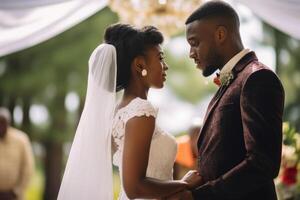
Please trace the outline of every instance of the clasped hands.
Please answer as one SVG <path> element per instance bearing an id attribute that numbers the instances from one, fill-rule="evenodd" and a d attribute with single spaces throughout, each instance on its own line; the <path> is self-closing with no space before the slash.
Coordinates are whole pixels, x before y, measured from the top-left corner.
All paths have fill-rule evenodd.
<path id="1" fill-rule="evenodd" d="M 203 180 L 199 173 L 195 170 L 190 170 L 181 180 L 187 183 L 187 187 L 186 189 L 176 193 L 164 199 L 167 200 L 193 200 L 193 196 L 192 195 L 191 190 L 203 184 Z"/>

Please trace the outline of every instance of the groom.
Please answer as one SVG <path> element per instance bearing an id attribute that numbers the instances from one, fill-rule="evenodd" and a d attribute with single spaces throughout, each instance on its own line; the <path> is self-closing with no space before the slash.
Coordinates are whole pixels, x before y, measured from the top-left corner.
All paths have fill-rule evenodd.
<path id="1" fill-rule="evenodd" d="M 244 200 L 277 200 L 273 179 L 278 175 L 281 158 L 282 132 L 282 119 L 284 103 L 284 90 L 276 74 L 258 60 L 254 52 L 244 48 L 241 39 L 239 31 L 239 19 L 237 14 L 231 6 L 221 1 L 209 1 L 192 13 L 186 22 L 186 34 L 187 40 L 190 45 L 190 56 L 195 62 L 205 78 L 220 69 L 216 83 L 220 83 L 219 89 L 209 104 L 202 129 L 199 134 L 198 141 L 199 156 L 198 161 L 198 169 L 203 182 L 191 192 L 195 200 L 227 200 L 231 199 Z"/>

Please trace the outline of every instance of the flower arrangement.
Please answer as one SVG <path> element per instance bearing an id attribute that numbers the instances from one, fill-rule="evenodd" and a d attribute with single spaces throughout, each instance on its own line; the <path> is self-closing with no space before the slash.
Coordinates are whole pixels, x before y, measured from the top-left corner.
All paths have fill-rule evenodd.
<path id="1" fill-rule="evenodd" d="M 282 157 L 280 173 L 276 181 L 277 190 L 280 199 L 300 199 L 300 183 L 298 179 L 299 174 L 298 173 L 300 157 L 300 135 L 295 128 L 288 123 L 286 121 L 283 125 L 283 136 Z"/>

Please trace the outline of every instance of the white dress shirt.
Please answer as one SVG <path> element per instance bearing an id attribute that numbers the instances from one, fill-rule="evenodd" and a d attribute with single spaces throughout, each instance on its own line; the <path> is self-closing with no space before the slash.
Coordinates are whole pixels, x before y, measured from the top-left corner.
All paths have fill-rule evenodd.
<path id="1" fill-rule="evenodd" d="M 222 83 L 225 81 L 226 77 L 228 77 L 231 73 L 231 72 L 235 65 L 239 62 L 241 58 L 245 56 L 246 54 L 250 52 L 250 50 L 248 49 L 244 49 L 238 53 L 229 60 L 224 66 L 221 70 L 220 73 L 220 79 Z"/>

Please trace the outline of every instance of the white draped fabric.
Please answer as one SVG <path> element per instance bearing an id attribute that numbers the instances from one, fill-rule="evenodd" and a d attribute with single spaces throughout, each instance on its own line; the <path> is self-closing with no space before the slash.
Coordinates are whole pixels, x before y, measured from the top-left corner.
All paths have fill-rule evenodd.
<path id="1" fill-rule="evenodd" d="M 299 40 L 300 40 L 300 0 L 234 0 L 240 3 L 247 7 L 255 14 L 263 20 L 274 27 Z"/>
<path id="2" fill-rule="evenodd" d="M 81 22 L 107 5 L 107 0 L 0 0 L 0 57 L 35 45 L 53 37 Z M 264 21 L 297 39 L 300 39 L 300 0 L 231 0 L 242 4 L 249 8 Z"/>
<path id="3" fill-rule="evenodd" d="M 26 48 L 33 46 L 53 37 L 70 28 L 84 20 L 97 12 L 107 5 L 107 0 L 24 0 L 0 0 L 0 57 Z"/>

